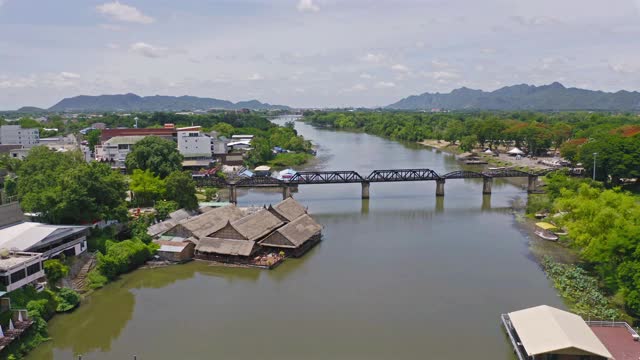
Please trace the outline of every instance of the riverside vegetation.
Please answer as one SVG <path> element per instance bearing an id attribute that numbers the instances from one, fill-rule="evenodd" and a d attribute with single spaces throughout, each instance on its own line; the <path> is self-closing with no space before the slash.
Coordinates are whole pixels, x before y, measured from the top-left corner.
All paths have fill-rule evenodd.
<path id="1" fill-rule="evenodd" d="M 499 145 L 510 145 L 522 148 L 532 156 L 545 154 L 550 150 L 559 150 L 564 157 L 576 163 L 581 163 L 590 174 L 593 166 L 593 153 L 597 151 L 597 179 L 606 183 L 617 184 L 624 178 L 640 178 L 640 118 L 634 114 L 618 114 L 575 112 L 549 113 L 523 112 L 483 112 L 467 113 L 463 112 L 437 113 L 377 111 L 335 112 L 307 111 L 305 115 L 305 120 L 316 126 L 363 131 L 370 134 L 382 136 L 401 141 L 421 141 L 427 139 L 445 140 L 459 145 L 462 150 L 470 151 L 477 147 L 484 148 L 495 148 Z"/>
<path id="2" fill-rule="evenodd" d="M 552 264 L 551 259 L 544 259 L 543 265 L 559 290 L 574 306 L 574 310 L 582 315 L 610 319 L 616 316 L 615 306 L 636 318 L 640 315 L 640 203 L 635 195 L 619 188 L 605 189 L 603 184 L 589 180 L 571 178 L 560 173 L 547 176 L 547 194 L 531 195 L 528 210 L 530 214 L 542 211 L 550 211 L 555 215 L 550 218 L 559 226 L 567 229 L 569 236 L 561 238 L 561 243 L 576 251 L 583 262 L 578 265 L 568 265 Z M 608 299 L 600 297 L 599 292 L 606 295 Z"/>

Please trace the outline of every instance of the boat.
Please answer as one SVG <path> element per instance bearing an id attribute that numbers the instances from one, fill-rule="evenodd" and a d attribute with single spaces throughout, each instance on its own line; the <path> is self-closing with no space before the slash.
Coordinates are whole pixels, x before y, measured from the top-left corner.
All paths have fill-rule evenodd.
<path id="1" fill-rule="evenodd" d="M 536 230 L 534 233 L 539 237 L 545 240 L 552 241 L 556 241 L 558 240 L 558 236 L 550 232 L 542 230 Z"/>

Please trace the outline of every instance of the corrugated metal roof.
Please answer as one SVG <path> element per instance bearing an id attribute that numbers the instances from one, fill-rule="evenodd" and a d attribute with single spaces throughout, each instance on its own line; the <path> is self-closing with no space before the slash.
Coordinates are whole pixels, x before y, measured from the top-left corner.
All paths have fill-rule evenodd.
<path id="1" fill-rule="evenodd" d="M 562 351 L 565 355 L 573 349 L 610 359 L 613 357 L 600 341 L 582 318 L 577 315 L 548 306 L 543 305 L 510 313 L 509 318 L 521 341 L 524 348 L 529 356 Z"/>

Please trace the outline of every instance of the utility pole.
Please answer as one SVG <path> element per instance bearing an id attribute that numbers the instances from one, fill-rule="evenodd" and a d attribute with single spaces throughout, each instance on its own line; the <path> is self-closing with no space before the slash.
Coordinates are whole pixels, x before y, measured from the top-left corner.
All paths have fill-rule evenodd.
<path id="1" fill-rule="evenodd" d="M 598 154 L 599 153 L 595 152 L 593 154 L 593 162 L 594 160 L 593 169 L 593 179 L 595 182 L 596 176 L 596 159 Z"/>

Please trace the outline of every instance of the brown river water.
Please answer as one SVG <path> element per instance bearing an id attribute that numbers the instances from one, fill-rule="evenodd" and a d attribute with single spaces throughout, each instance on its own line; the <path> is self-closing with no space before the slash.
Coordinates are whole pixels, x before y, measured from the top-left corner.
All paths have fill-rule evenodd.
<path id="1" fill-rule="evenodd" d="M 514 359 L 511 346 L 501 328 L 499 314 L 538 304 L 565 307 L 530 253 L 528 236 L 517 227 L 511 207 L 512 201 L 526 201 L 526 192 L 510 183 L 495 181 L 491 197 L 482 196 L 482 180 L 448 180 L 444 198 L 436 199 L 434 182 L 371 184 L 371 200 L 360 200 L 360 184 L 302 186 L 294 195 L 324 227 L 323 241 L 302 259 L 290 259 L 273 271 L 214 267 L 198 262 L 164 268 L 135 271 L 91 295 L 74 313 L 54 317 L 50 324 L 51 341 L 42 345 L 26 358 L 31 360 L 60 359 L 133 359 L 227 359 L 250 360 L 355 359 Z M 372 169 L 397 168 L 430 168 L 442 173 L 460 169 L 452 155 L 416 145 L 406 145 L 366 134 L 317 129 L 298 121 L 296 129 L 319 146 L 317 169 L 355 170 L 366 176 Z M 239 193 L 240 205 L 277 203 L 281 198 L 281 193 L 253 190 Z"/>

